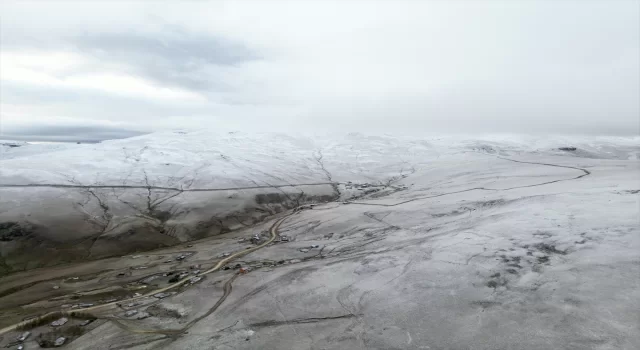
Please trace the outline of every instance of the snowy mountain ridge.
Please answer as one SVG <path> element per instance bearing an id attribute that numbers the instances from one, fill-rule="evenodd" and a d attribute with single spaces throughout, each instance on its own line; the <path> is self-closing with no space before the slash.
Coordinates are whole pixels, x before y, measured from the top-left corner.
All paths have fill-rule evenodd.
<path id="1" fill-rule="evenodd" d="M 8 265 L 26 268 L 77 259 L 94 258 L 164 246 L 234 230 L 260 221 L 269 216 L 300 204 L 362 198 L 379 201 L 396 192 L 399 201 L 412 200 L 424 188 L 434 194 L 476 188 L 504 188 L 541 182 L 528 174 L 574 178 L 576 173 L 571 167 L 545 167 L 526 165 L 526 160 L 553 157 L 558 164 L 579 162 L 619 160 L 632 161 L 640 158 L 639 138 L 595 137 L 537 137 L 510 135 L 490 136 L 472 139 L 456 136 L 418 138 L 414 137 L 372 136 L 354 133 L 344 135 L 296 136 L 278 133 L 214 132 L 204 130 L 195 132 L 179 131 L 163 132 L 94 144 L 21 144 L 17 147 L 4 146 L 0 159 L 0 222 L 10 226 L 3 235 L 2 250 Z M 69 250 L 64 254 L 49 254 L 62 248 Z M 506 158 L 525 160 L 519 166 Z"/>
<path id="2" fill-rule="evenodd" d="M 353 132 L 342 137 L 322 137 L 294 136 L 278 133 L 256 133 L 196 131 L 192 132 L 179 131 L 155 133 L 127 139 L 105 141 L 99 144 L 24 144 L 15 148 L 5 148 L 0 155 L 0 183 L 66 183 L 70 175 L 83 184 L 101 184 L 113 181 L 118 184 L 126 171 L 128 181 L 135 184 L 143 184 L 143 168 L 154 174 L 154 183 L 160 185 L 177 177 L 196 172 L 201 175 L 192 185 L 204 187 L 239 187 L 255 185 L 255 180 L 247 177 L 265 178 L 261 185 L 302 182 L 326 181 L 326 176 L 319 168 L 317 159 L 321 155 L 336 174 L 336 181 L 362 180 L 362 169 L 378 174 L 368 167 L 380 167 L 388 171 L 392 163 L 398 165 L 404 162 L 419 163 L 445 155 L 474 151 L 492 154 L 550 154 L 602 159 L 640 159 L 640 137 L 538 137 L 514 135 L 492 135 L 473 139 L 457 136 L 423 138 L 382 136 L 367 136 Z M 561 151 L 559 147 L 577 147 L 575 152 Z M 382 171 L 386 176 L 393 176 L 391 172 Z"/>

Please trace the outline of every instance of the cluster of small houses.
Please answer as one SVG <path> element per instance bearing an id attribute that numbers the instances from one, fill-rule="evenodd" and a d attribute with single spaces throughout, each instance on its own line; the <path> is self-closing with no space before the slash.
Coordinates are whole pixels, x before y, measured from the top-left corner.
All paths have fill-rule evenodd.
<path id="1" fill-rule="evenodd" d="M 184 271 L 174 276 L 172 280 L 180 281 L 190 275 L 194 275 L 187 283 L 194 284 L 202 280 L 200 273 L 200 265 L 191 265 L 188 271 Z M 123 317 L 141 319 L 149 317 L 149 313 L 133 309 L 125 312 Z M 257 268 L 266 265 L 276 265 L 275 264 L 265 263 L 249 266 L 243 266 L 237 263 L 233 267 L 237 269 L 239 273 L 244 274 L 249 272 L 253 268 Z M 268 239 L 268 232 L 264 231 L 259 234 L 255 234 L 249 239 L 252 244 L 259 245 Z M 162 274 L 158 274 L 147 277 L 137 283 L 148 284 L 161 277 L 171 276 L 175 272 L 169 272 Z M 21 350 L 25 348 L 22 343 L 32 334 L 27 330 L 16 339 L 19 344 L 17 349 Z M 50 326 L 55 328 L 63 326 L 69 322 L 68 317 L 62 317 L 50 323 Z M 94 306 L 92 303 L 81 303 L 72 305 L 62 305 L 63 308 L 84 308 Z M 163 299 L 176 294 L 176 292 L 161 292 L 153 295 L 154 298 Z M 194 253 L 183 253 L 171 260 L 166 260 L 167 263 L 175 261 L 182 261 Z M 54 342 L 54 346 L 58 347 L 64 345 L 68 338 L 60 336 Z M 299 249 L 303 254 L 313 249 L 319 248 L 319 245 L 312 245 L 308 247 Z M 276 241 L 279 242 L 289 242 L 290 238 L 285 235 L 280 235 Z M 118 305 L 130 308 L 138 306 L 142 302 L 134 302 L 124 305 Z M 81 326 L 86 326 L 94 320 L 85 320 L 78 324 Z M 224 253 L 219 256 L 225 258 L 232 255 L 229 253 Z M 131 269 L 143 269 L 148 268 L 148 266 L 138 266 Z M 240 238 L 237 243 L 247 242 L 247 238 Z M 232 269 L 231 266 L 226 265 L 221 269 L 226 270 Z M 116 277 L 123 277 L 128 274 L 121 272 Z M 103 301 L 107 303 L 118 301 L 115 299 Z M 313 208 L 313 205 L 308 205 L 302 209 Z M 138 297 L 143 296 L 139 293 L 135 293 L 134 297 Z M 69 280 L 78 280 L 78 277 L 74 277 Z M 54 286 L 53 289 L 59 289 L 59 286 Z M 367 187 L 370 185 L 365 184 L 360 186 Z M 133 256 L 134 259 L 141 256 Z M 278 261 L 281 265 L 284 261 Z"/>
<path id="2" fill-rule="evenodd" d="M 344 185 L 346 189 L 354 189 L 359 191 L 363 191 L 360 195 L 365 195 L 379 191 L 382 187 L 385 187 L 382 185 L 377 185 L 366 183 L 360 184 L 358 183 L 348 182 Z M 343 204 L 349 204 L 349 202 L 343 202 Z"/>
<path id="3" fill-rule="evenodd" d="M 258 234 L 254 234 L 251 238 L 248 239 L 251 243 L 255 245 L 259 245 L 261 244 L 268 239 L 269 234 L 268 231 L 262 231 L 262 232 Z M 241 238 L 236 242 L 241 243 L 247 242 L 247 238 Z M 226 257 L 230 255 L 230 253 L 224 253 L 221 257 Z"/>
<path id="4" fill-rule="evenodd" d="M 184 271 L 174 276 L 169 282 L 172 283 L 177 282 L 185 278 L 191 274 L 196 275 L 189 280 L 189 284 L 194 284 L 202 280 L 202 276 L 198 276 L 200 273 L 200 265 L 190 265 L 191 272 Z M 249 241 L 255 245 L 259 245 L 268 240 L 269 234 L 268 230 L 253 235 L 249 238 L 242 238 L 238 239 L 238 243 L 243 243 Z M 147 277 L 139 282 L 137 283 L 149 284 L 156 279 L 173 275 L 175 272 L 168 272 L 163 274 L 158 274 Z M 194 253 L 182 253 L 173 259 L 165 261 L 166 264 L 174 261 L 183 261 Z M 259 267 L 259 265 L 248 267 L 243 267 L 240 263 L 233 266 L 242 274 L 249 272 L 253 268 Z M 279 235 L 275 242 L 289 242 L 290 238 L 285 235 Z M 307 248 L 303 248 L 299 251 L 307 252 L 311 249 L 318 248 L 318 245 L 314 245 Z M 159 293 L 153 296 L 160 298 L 168 297 L 168 293 Z M 226 258 L 232 255 L 231 253 L 225 252 L 218 256 L 221 258 Z M 313 208 L 313 204 L 302 206 L 299 209 Z M 226 265 L 222 269 L 227 271 L 233 267 Z M 126 273 L 122 272 L 117 275 L 120 277 L 126 276 Z M 133 269 L 147 268 L 147 266 L 139 266 Z M 131 258 L 137 258 L 141 256 L 134 256 Z"/>
<path id="5" fill-rule="evenodd" d="M 201 265 L 190 265 L 189 270 L 181 272 L 173 277 L 172 280 L 180 281 L 190 275 L 194 275 L 187 283 L 194 284 L 202 280 L 201 275 L 199 277 Z M 239 270 L 237 271 L 242 274 L 248 273 L 253 268 L 257 268 L 266 265 L 276 265 L 265 262 L 261 264 L 255 264 L 251 266 L 243 266 L 240 264 L 236 264 L 232 267 Z M 149 317 L 149 313 L 133 309 L 125 312 L 123 317 L 142 319 Z M 258 245 L 267 240 L 268 231 L 264 231 L 259 234 L 255 234 L 249 239 L 252 244 Z M 137 283 L 148 284 L 161 277 L 171 276 L 175 272 L 169 272 L 162 274 L 158 274 L 147 277 Z M 63 326 L 68 323 L 69 319 L 65 317 L 62 317 L 57 320 L 51 322 L 50 326 L 55 328 Z M 20 335 L 17 339 L 19 345 L 17 349 L 21 350 L 25 348 L 22 343 L 32 334 L 28 331 Z M 61 305 L 64 307 L 73 309 L 90 307 L 95 304 L 89 303 L 80 303 L 72 305 Z M 154 298 L 163 299 L 176 294 L 176 292 L 161 292 L 153 295 Z M 184 253 L 179 255 L 173 260 L 168 260 L 165 262 L 182 261 L 194 253 Z M 55 340 L 54 346 L 62 346 L 66 342 L 67 338 L 61 336 Z M 319 245 L 312 245 L 308 247 L 299 249 L 300 252 L 306 253 L 313 249 L 319 248 Z M 285 235 L 279 235 L 276 242 L 289 242 L 290 238 Z M 118 305 L 130 308 L 138 306 L 142 302 L 134 302 L 124 305 Z M 85 320 L 78 325 L 85 326 L 94 320 Z M 231 256 L 231 253 L 224 253 L 219 256 L 225 258 Z M 229 265 L 222 266 L 222 270 L 228 270 L 233 268 Z M 247 238 L 240 238 L 237 243 L 247 242 Z M 121 277 L 126 276 L 127 273 L 121 272 L 116 276 Z M 147 266 L 139 266 L 132 269 L 141 269 L 148 268 Z M 118 301 L 115 299 L 103 301 L 107 303 Z M 133 297 L 138 297 L 143 296 L 139 293 L 135 293 Z M 295 259 L 290 262 L 299 262 L 299 259 Z M 284 265 L 285 260 L 277 262 Z M 74 277 L 70 280 L 78 280 L 78 277 Z M 368 184 L 359 185 L 366 188 Z M 141 256 L 134 256 L 131 258 L 137 258 Z M 308 207 L 312 208 L 314 206 L 310 205 Z M 58 285 L 53 288 L 58 289 Z"/>
<path id="6" fill-rule="evenodd" d="M 24 350 L 24 342 L 30 337 L 32 333 L 30 331 L 26 331 L 16 338 L 16 342 L 18 343 L 17 350 Z M 50 323 L 50 326 L 54 328 L 58 328 L 63 326 L 69 322 L 69 319 L 66 317 L 62 317 Z M 64 345 L 67 340 L 67 338 L 63 336 L 59 336 L 53 341 L 53 346 L 58 347 Z M 94 321 L 92 320 L 84 320 L 77 325 L 84 327 Z"/>
<path id="7" fill-rule="evenodd" d="M 347 189 L 351 189 L 355 188 L 356 189 L 361 190 L 365 189 L 370 188 L 380 187 L 380 185 L 376 185 L 367 183 L 360 184 L 358 183 L 354 183 L 350 181 L 349 181 L 345 184 L 345 188 Z"/>
<path id="8" fill-rule="evenodd" d="M 307 253 L 308 252 L 312 249 L 320 248 L 319 247 L 319 245 L 312 245 L 306 248 L 300 248 L 299 251 L 303 253 Z"/>

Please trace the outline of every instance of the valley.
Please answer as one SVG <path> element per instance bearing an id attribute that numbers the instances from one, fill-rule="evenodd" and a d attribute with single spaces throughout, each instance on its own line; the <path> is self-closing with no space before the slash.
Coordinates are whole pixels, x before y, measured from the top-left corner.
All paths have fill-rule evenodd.
<path id="1" fill-rule="evenodd" d="M 12 158 L 7 150 L 0 159 L 1 276 L 0 281 L 0 346 L 35 348 L 63 337 L 67 349 L 441 349 L 552 348 L 575 349 L 636 349 L 640 344 L 637 329 L 640 323 L 635 306 L 640 298 L 639 224 L 640 152 L 636 139 L 492 137 L 483 139 L 443 138 L 414 139 L 352 134 L 342 137 L 292 137 L 284 134 L 198 133 L 188 134 L 160 133 Z M 24 342 L 15 340 L 28 329 L 31 333 Z M 61 326 L 50 325 L 63 318 L 68 320 Z"/>

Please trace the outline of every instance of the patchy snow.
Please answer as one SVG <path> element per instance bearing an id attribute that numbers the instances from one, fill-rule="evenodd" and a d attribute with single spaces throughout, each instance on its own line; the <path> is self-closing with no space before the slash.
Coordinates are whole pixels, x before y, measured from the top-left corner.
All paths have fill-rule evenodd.
<path id="1" fill-rule="evenodd" d="M 5 223 L 2 256 L 7 266 L 34 267 L 19 260 L 27 249 L 19 247 L 25 236 L 36 235 L 43 242 L 71 241 L 91 258 L 112 255 L 132 246 L 151 249 L 147 242 L 159 243 L 155 247 L 236 229 L 241 231 L 225 240 L 204 240 L 193 243 L 194 262 L 217 261 L 222 253 L 238 251 L 251 243 L 237 238 L 252 236 L 270 227 L 257 222 L 304 202 L 303 195 L 320 204 L 302 207 L 281 226 L 280 235 L 287 238 L 249 255 L 247 261 L 267 262 L 270 268 L 257 268 L 235 280 L 231 294 L 213 315 L 205 315 L 222 294 L 221 283 L 198 283 L 183 293 L 163 296 L 165 305 L 183 305 L 188 311 L 178 320 L 184 324 L 203 315 L 207 316 L 166 348 L 207 349 L 218 341 L 237 349 L 344 348 L 487 349 L 638 349 L 640 320 L 637 312 L 640 239 L 638 216 L 640 189 L 640 138 L 491 136 L 406 138 L 355 134 L 323 136 L 295 136 L 275 133 L 255 134 L 201 131 L 160 133 L 90 145 L 73 145 L 47 153 L 38 150 L 0 159 L 0 184 L 24 186 L 0 188 L 0 223 Z M 108 346 L 125 347 L 140 340 L 117 327 L 110 327 Z M 124 263 L 159 268 L 151 263 L 126 258 L 93 265 L 100 272 Z M 82 337 L 69 344 L 79 349 L 92 347 L 92 337 Z M 171 323 L 160 317 L 149 317 L 146 326 L 153 328 Z M 18 283 L 21 272 L 4 278 L 2 283 Z M 41 245 L 29 249 L 43 253 Z M 575 151 L 559 150 L 575 146 Z M 176 256 L 173 250 L 163 256 Z"/>

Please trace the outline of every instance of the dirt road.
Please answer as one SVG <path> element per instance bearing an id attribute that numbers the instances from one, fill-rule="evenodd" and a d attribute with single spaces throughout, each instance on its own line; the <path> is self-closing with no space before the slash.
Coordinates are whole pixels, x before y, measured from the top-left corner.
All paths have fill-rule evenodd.
<path id="1" fill-rule="evenodd" d="M 237 252 L 219 261 L 214 267 L 199 274 L 190 276 L 168 286 L 139 296 L 127 299 L 115 301 L 110 303 L 102 304 L 90 307 L 76 309 L 66 312 L 66 311 L 61 315 L 75 313 L 91 313 L 101 309 L 121 303 L 128 303 L 139 299 L 151 297 L 156 294 L 166 292 L 179 287 L 194 277 L 200 277 L 214 272 L 218 270 L 228 263 L 235 259 L 256 251 L 268 245 L 274 241 L 278 234 L 278 230 L 280 226 L 289 216 L 293 215 L 294 211 L 287 215 L 276 220 L 269 230 L 270 234 L 270 238 L 263 243 L 257 246 Z M 16 330 L 19 327 L 33 321 L 33 320 L 22 322 L 0 329 L 0 335 Z M 56 311 L 40 316 L 42 318 L 58 313 Z"/>

